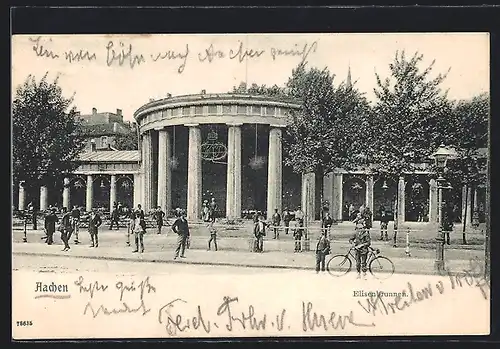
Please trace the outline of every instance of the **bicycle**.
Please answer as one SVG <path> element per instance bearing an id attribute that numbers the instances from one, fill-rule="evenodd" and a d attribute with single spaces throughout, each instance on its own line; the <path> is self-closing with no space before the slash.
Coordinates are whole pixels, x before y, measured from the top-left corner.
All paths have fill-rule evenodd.
<path id="1" fill-rule="evenodd" d="M 367 258 L 368 269 L 373 276 L 378 279 L 386 279 L 394 275 L 395 267 L 392 261 L 388 258 L 380 255 L 380 249 L 375 249 L 370 246 Z M 342 255 L 343 254 L 336 255 L 329 259 L 327 266 L 327 270 L 330 275 L 338 277 L 345 275 L 352 269 L 352 259 L 355 259 L 354 251 L 354 246 L 351 242 L 352 245 L 346 254 Z"/>

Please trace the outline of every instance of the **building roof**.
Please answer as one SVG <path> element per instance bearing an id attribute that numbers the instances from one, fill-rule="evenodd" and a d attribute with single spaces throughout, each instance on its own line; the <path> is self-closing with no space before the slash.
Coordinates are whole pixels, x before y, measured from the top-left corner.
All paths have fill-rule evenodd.
<path id="1" fill-rule="evenodd" d="M 85 152 L 81 154 L 78 161 L 85 162 L 136 162 L 140 161 L 140 155 L 139 151 L 135 150 L 121 150 L 119 151 L 107 150 L 105 151 L 91 151 Z"/>
<path id="2" fill-rule="evenodd" d="M 100 124 L 86 125 L 82 125 L 83 131 L 86 136 L 104 136 L 120 134 L 125 134 L 132 131 L 128 127 L 123 124 L 118 123 L 114 122 L 116 123 Z"/>

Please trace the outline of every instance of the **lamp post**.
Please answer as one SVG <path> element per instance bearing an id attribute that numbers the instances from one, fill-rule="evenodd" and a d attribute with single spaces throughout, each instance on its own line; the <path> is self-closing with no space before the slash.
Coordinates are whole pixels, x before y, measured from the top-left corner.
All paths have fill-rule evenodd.
<path id="1" fill-rule="evenodd" d="M 438 192 L 439 225 L 438 226 L 436 240 L 436 258 L 434 267 L 437 272 L 441 273 L 445 271 L 444 253 L 444 245 L 445 239 L 444 235 L 443 214 L 443 208 L 444 204 L 443 199 L 443 190 L 451 189 L 450 185 L 442 175 L 446 169 L 447 161 L 456 157 L 455 150 L 447 148 L 443 145 L 441 145 L 432 156 L 435 162 L 436 167 L 439 172 L 439 176 L 437 180 Z"/>

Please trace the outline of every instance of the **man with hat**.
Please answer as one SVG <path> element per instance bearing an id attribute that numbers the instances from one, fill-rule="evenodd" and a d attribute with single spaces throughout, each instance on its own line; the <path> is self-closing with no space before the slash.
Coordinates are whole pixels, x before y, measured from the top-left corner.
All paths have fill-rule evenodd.
<path id="1" fill-rule="evenodd" d="M 186 245 L 190 235 L 188 223 L 186 219 L 186 214 L 184 210 L 180 210 L 180 217 L 178 217 L 172 225 L 172 230 L 178 235 L 177 242 L 177 246 L 175 251 L 174 260 L 178 258 L 180 253 L 180 258 L 185 258 L 184 253 L 185 253 Z"/>
<path id="2" fill-rule="evenodd" d="M 74 242 L 75 244 L 79 244 L 80 243 L 78 238 L 80 219 L 81 219 L 81 215 L 80 211 L 76 205 L 75 205 L 72 210 L 71 213 L 73 225 L 73 230 L 75 234 L 75 238 Z"/>
<path id="3" fill-rule="evenodd" d="M 100 216 L 96 210 L 92 210 L 91 213 L 89 220 L 88 226 L 88 230 L 90 235 L 91 241 L 91 246 L 89 247 L 98 247 L 98 229 L 102 223 L 102 218 L 101 220 Z"/>
<path id="4" fill-rule="evenodd" d="M 325 271 L 326 257 L 330 252 L 330 243 L 328 238 L 327 237 L 327 231 L 322 229 L 321 234 L 316 246 L 316 273 L 319 273 L 320 270 L 324 272 Z"/>
<path id="5" fill-rule="evenodd" d="M 56 225 L 59 221 L 59 220 L 56 214 L 56 210 L 55 208 L 51 208 L 49 212 L 45 217 L 45 223 L 44 221 L 45 230 L 47 237 L 46 242 L 49 246 L 53 244 L 53 233 L 54 235 L 56 229 Z"/>
<path id="6" fill-rule="evenodd" d="M 288 235 L 290 222 L 292 219 L 292 215 L 289 211 L 286 207 L 283 213 L 283 217 L 282 217 L 285 228 L 285 234 Z"/>
<path id="7" fill-rule="evenodd" d="M 65 247 L 64 247 L 63 251 L 68 251 L 70 248 L 69 244 L 69 240 L 71 236 L 73 227 L 71 214 L 67 209 L 63 208 L 64 215 L 63 215 L 59 229 L 61 233 L 61 239 L 63 242 Z"/>
<path id="8" fill-rule="evenodd" d="M 143 236 L 146 230 L 145 220 L 140 216 L 142 215 L 140 210 L 136 210 L 133 215 L 133 221 L 134 221 L 132 230 L 133 230 L 135 237 L 135 241 L 136 249 L 132 252 L 135 253 L 139 252 L 139 246 L 140 248 L 140 253 L 144 253 L 144 245 Z"/>

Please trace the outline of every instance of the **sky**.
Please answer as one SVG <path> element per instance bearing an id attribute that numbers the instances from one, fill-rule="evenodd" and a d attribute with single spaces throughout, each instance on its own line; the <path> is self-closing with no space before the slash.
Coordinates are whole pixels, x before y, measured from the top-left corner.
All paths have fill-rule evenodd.
<path id="1" fill-rule="evenodd" d="M 420 68 L 424 69 L 435 59 L 432 77 L 451 69 L 442 85 L 451 99 L 467 99 L 484 92 L 489 92 L 489 33 L 462 33 L 320 34 L 295 34 L 290 34 L 164 35 L 56 35 L 50 36 L 28 35 L 17 35 L 12 37 L 12 78 L 13 96 L 17 86 L 23 83 L 30 74 L 39 79 L 47 72 L 50 80 L 59 75 L 59 83 L 66 97 L 75 94 L 74 104 L 82 114 L 90 114 L 95 107 L 99 112 L 114 112 L 118 109 L 122 109 L 125 120 L 133 120 L 134 111 L 150 100 L 164 98 L 169 93 L 173 95 L 196 94 L 204 89 L 208 93 L 221 93 L 228 92 L 241 82 L 283 86 L 294 68 L 302 61 L 307 61 L 309 67 L 326 68 L 336 75 L 334 84 L 339 84 L 346 79 L 349 67 L 356 88 L 365 93 L 369 101 L 375 100 L 373 90 L 376 85 L 375 72 L 385 79 L 389 74 L 389 65 L 393 60 L 396 52 L 404 50 L 408 58 L 418 51 L 425 56 Z"/>

